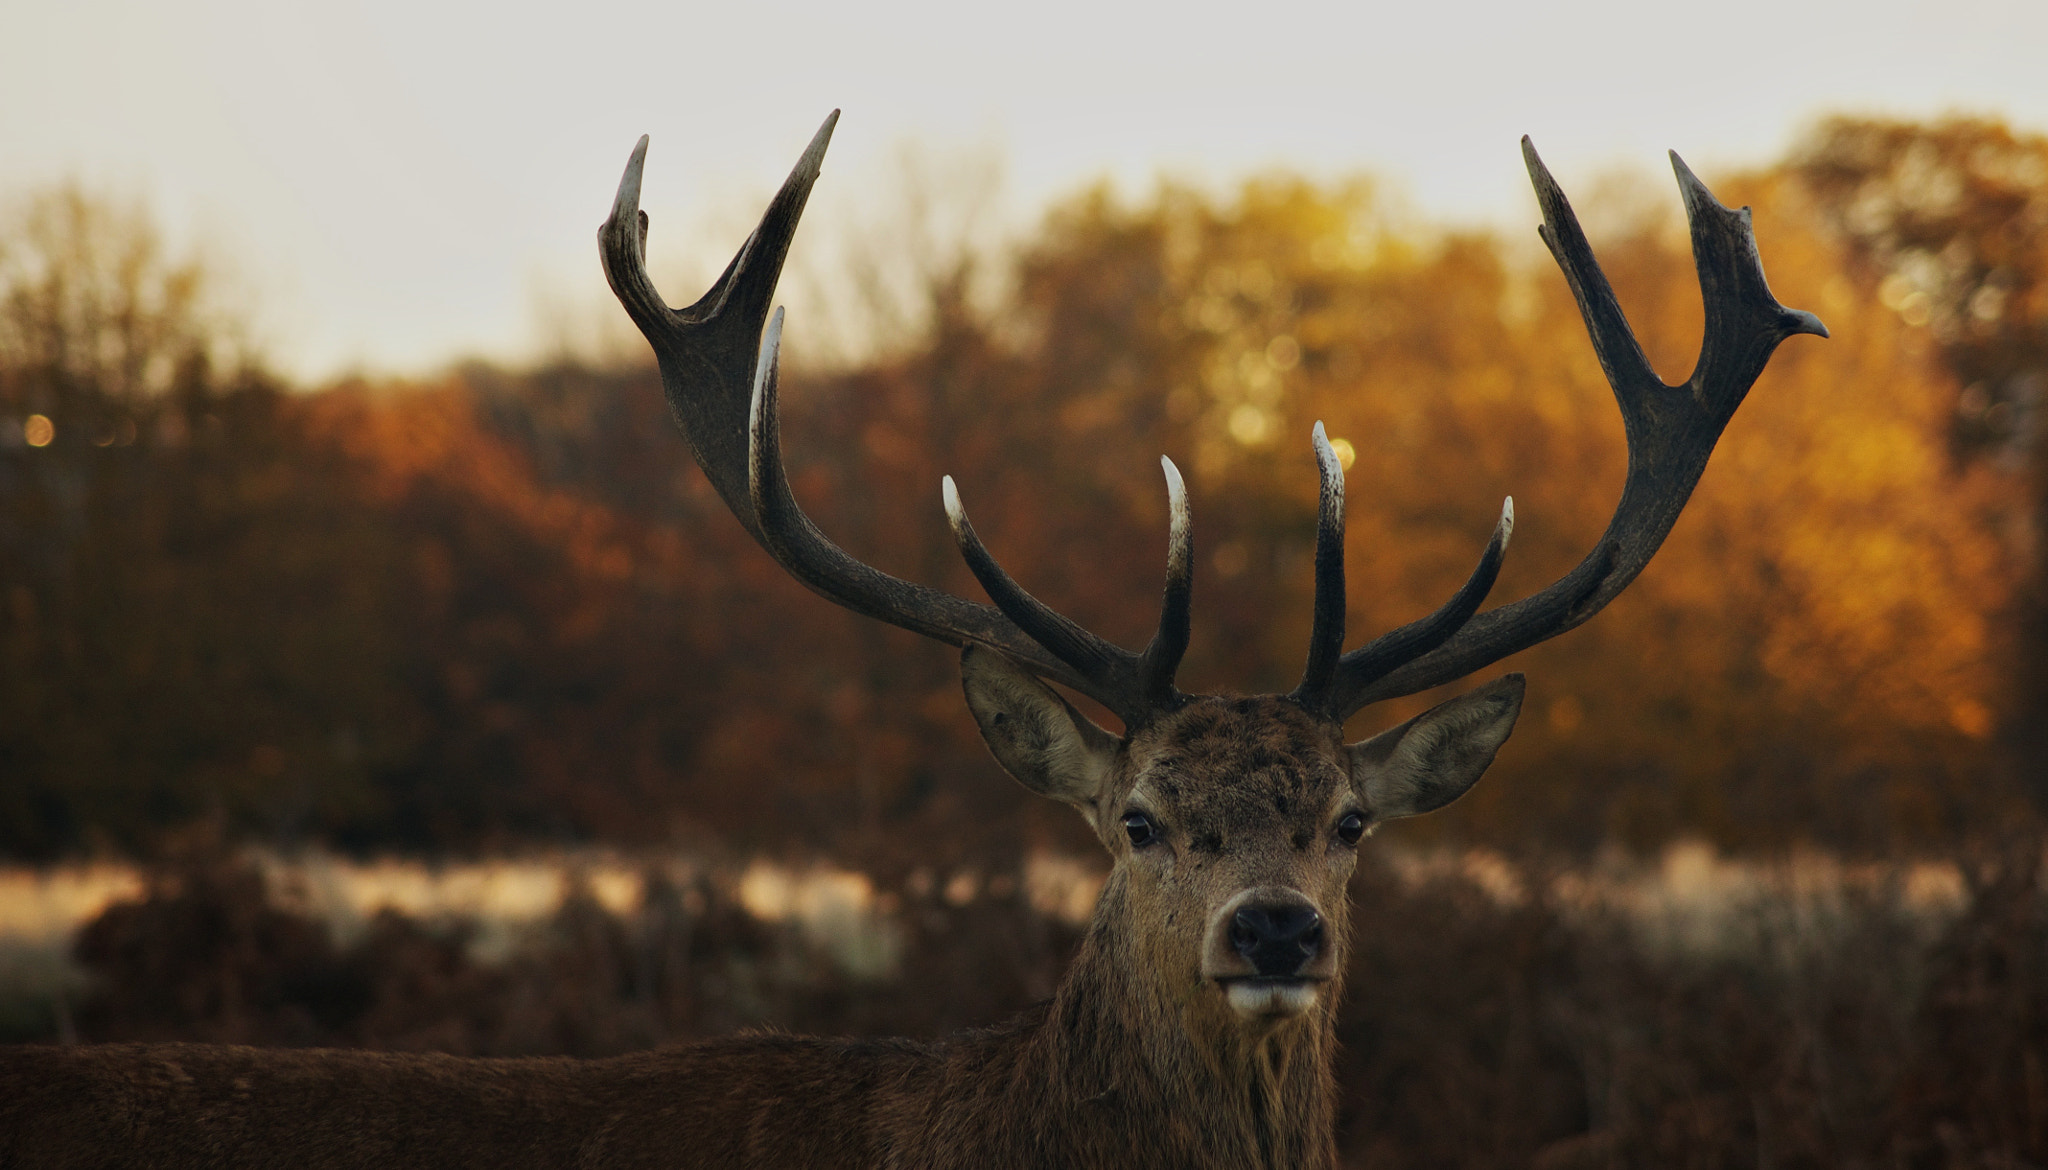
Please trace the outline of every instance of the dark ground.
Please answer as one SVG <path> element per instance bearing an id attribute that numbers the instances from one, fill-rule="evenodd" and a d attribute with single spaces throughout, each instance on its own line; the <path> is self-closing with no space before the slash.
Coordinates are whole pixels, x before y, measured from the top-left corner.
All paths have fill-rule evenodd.
<path id="1" fill-rule="evenodd" d="M 1341 1028 L 1342 1151 L 1356 1167 L 2017 1167 L 2048 1164 L 2048 915 L 2037 862 L 2009 861 L 1972 868 L 1962 912 L 1933 933 L 1893 896 L 1871 894 L 1842 907 L 1820 950 L 1765 931 L 1715 958 L 1656 956 L 1621 922 L 1532 900 L 1509 906 L 1461 878 L 1412 883 L 1368 865 L 1354 888 L 1359 930 Z M 732 872 L 679 885 L 650 873 L 639 910 L 618 917 L 587 893 L 573 894 L 539 937 L 501 964 L 472 960 L 463 936 L 386 911 L 350 946 L 270 894 L 256 869 L 216 854 L 158 870 L 145 900 L 112 906 L 80 933 L 75 956 L 93 974 L 97 991 L 78 1005 L 13 1004 L 6 1040 L 52 1040 L 64 1026 L 86 1041 L 171 1039 L 285 1045 L 347 1045 L 474 1054 L 609 1054 L 766 1024 L 798 1032 L 927 1036 L 995 1020 L 1051 993 L 1078 935 L 1013 892 L 954 906 L 938 894 L 896 891 L 908 943 L 896 980 L 856 982 L 787 927 L 757 920 L 740 905 Z"/>

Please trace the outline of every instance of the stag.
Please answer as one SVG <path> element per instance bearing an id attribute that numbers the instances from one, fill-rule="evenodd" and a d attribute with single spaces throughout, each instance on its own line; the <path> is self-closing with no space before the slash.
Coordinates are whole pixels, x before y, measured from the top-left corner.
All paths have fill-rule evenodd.
<path id="1" fill-rule="evenodd" d="M 821 127 L 754 231 L 707 294 L 680 311 L 661 300 L 644 266 L 647 217 L 637 209 L 647 138 L 633 150 L 599 244 L 611 288 L 654 348 L 672 412 L 705 474 L 747 532 L 790 574 L 837 605 L 960 647 L 967 705 L 994 757 L 1026 788 L 1077 808 L 1113 862 L 1080 950 L 1052 999 L 997 1027 L 930 1043 L 831 1040 L 758 1033 L 606 1060 L 473 1060 L 439 1056 L 168 1045 L 16 1049 L 0 1057 L 0 1166 L 423 1166 L 1326 1167 L 1334 1164 L 1332 1050 L 1349 930 L 1346 890 L 1361 840 L 1379 823 L 1437 810 L 1472 787 L 1513 729 L 1525 684 L 1511 673 L 1361 742 L 1344 742 L 1345 719 L 1368 704 L 1446 684 L 1587 621 L 1640 574 L 1675 522 L 1725 426 L 1779 343 L 1795 334 L 1827 335 L 1817 317 L 1779 305 L 1766 286 L 1747 211 L 1723 207 L 1674 154 L 1707 316 L 1699 363 L 1683 384 L 1662 384 L 1638 347 L 1565 197 L 1525 138 L 1522 147 L 1544 218 L 1541 234 L 1571 287 L 1623 415 L 1629 461 L 1620 501 L 1605 534 L 1576 567 L 1539 593 L 1480 614 L 1513 532 L 1511 499 L 1466 584 L 1437 611 L 1346 652 L 1342 468 L 1318 424 L 1312 439 L 1321 477 L 1311 638 L 1300 683 L 1287 695 L 1199 695 L 1178 690 L 1175 670 L 1189 642 L 1193 559 L 1186 488 L 1164 459 L 1171 518 L 1163 608 L 1152 640 L 1134 653 L 1086 631 L 1026 592 L 984 548 L 949 477 L 942 495 L 957 545 L 992 606 L 891 577 L 837 548 L 799 508 L 785 475 L 777 430 L 778 353 L 783 316 L 770 299 L 838 116 Z M 1097 726 L 1050 683 L 1092 699 L 1123 723 L 1120 734 Z"/>

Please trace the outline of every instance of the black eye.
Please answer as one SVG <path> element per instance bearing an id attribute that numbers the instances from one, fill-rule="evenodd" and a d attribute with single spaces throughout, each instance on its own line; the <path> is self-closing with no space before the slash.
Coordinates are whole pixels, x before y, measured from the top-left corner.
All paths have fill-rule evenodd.
<path id="1" fill-rule="evenodd" d="M 1122 819 L 1122 823 L 1134 847 L 1141 848 L 1155 843 L 1158 839 L 1157 828 L 1149 817 L 1141 812 L 1133 811 L 1127 813 Z"/>
<path id="2" fill-rule="evenodd" d="M 1354 811 L 1345 815 L 1339 822 L 1336 830 L 1338 838 L 1346 845 L 1356 845 L 1364 834 L 1366 826 L 1365 818 L 1361 813 Z"/>

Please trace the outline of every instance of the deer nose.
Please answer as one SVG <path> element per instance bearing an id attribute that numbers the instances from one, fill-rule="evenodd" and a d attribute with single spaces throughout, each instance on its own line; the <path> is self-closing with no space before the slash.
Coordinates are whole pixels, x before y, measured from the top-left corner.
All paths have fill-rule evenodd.
<path id="1" fill-rule="evenodd" d="M 1251 963 L 1259 977 L 1289 977 L 1297 975 L 1318 954 L 1324 935 L 1323 922 L 1318 912 L 1306 903 L 1251 903 L 1239 908 L 1232 919 L 1230 941 L 1234 949 Z"/>

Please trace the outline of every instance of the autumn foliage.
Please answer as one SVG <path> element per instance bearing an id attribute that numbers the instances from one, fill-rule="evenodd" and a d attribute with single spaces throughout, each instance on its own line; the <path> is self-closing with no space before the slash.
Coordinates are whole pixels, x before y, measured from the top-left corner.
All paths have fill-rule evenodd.
<path id="1" fill-rule="evenodd" d="M 251 357 L 196 266 L 167 255 L 140 215 L 64 189 L 16 205 L 0 227 L 0 859 L 115 851 L 151 859 L 145 893 L 94 918 L 72 950 L 93 981 L 77 1000 L 0 990 L 0 1037 L 356 1045 L 478 1054 L 609 1053 L 762 1025 L 829 1033 L 931 1035 L 993 1020 L 1049 993 L 1074 943 L 1074 925 L 1022 897 L 1022 858 L 1037 845 L 1093 856 L 1075 820 L 1002 776 L 969 726 L 951 652 L 814 598 L 754 547 L 689 461 L 646 365 L 460 366 L 430 380 L 290 387 Z M 1595 622 L 1502 666 L 1530 674 L 1529 708 L 1487 780 L 1451 810 L 1389 830 L 1354 885 L 1359 931 L 1340 1028 L 1341 1149 L 1350 1166 L 2010 1166 L 2048 1161 L 2048 969 L 2038 812 L 2048 800 L 2048 427 L 2048 142 L 1982 119 L 1916 122 L 1825 121 L 1775 167 L 1709 179 L 1724 202 L 1749 204 L 1778 299 L 1822 316 L 1833 339 L 1786 344 L 1731 425 L 1687 511 L 1649 571 Z M 1055 208 L 981 296 L 991 261 L 921 247 L 922 324 L 854 362 L 789 371 L 783 396 L 793 489 L 836 542 L 892 573 L 975 597 L 938 510 L 938 476 L 954 474 L 991 549 L 1032 589 L 1092 629 L 1131 645 L 1153 627 L 1165 544 L 1161 451 L 1189 473 L 1198 561 L 1190 689 L 1287 690 L 1307 646 L 1316 482 L 1306 436 L 1322 419 L 1348 463 L 1352 643 L 1431 610 L 1458 586 L 1510 492 L 1520 519 L 1496 601 L 1527 594 L 1569 569 L 1601 533 L 1624 475 L 1620 422 L 1563 282 L 1533 239 L 1433 227 L 1368 180 L 1322 185 L 1274 174 L 1222 194 L 1167 183 L 1139 200 L 1091 189 Z M 344 939 L 222 844 L 447 854 L 590 842 L 681 851 L 700 863 L 690 883 L 652 865 L 630 912 L 577 891 L 511 955 L 485 962 L 463 926 L 384 912 Z M 1676 950 L 1559 892 L 1676 838 L 1766 857 L 1809 844 L 1884 860 L 1862 892 L 1746 907 L 1743 936 Z M 1581 216 L 1654 364 L 1674 381 L 1688 371 L 1702 326 L 1677 200 L 1664 184 L 1620 179 L 1579 200 Z M 862 868 L 904 934 L 893 974 L 857 976 L 743 904 L 732 859 L 766 853 Z M 1385 860 L 1418 843 L 1479 844 L 1515 857 L 1516 896 L 1452 876 L 1413 881 Z M 1913 859 L 1944 856 L 1963 886 L 1938 914 L 1909 896 Z M 1440 697 L 1419 695 L 1360 715 L 1360 736 Z M 955 900 L 931 873 L 985 874 L 980 896 Z"/>
<path id="2" fill-rule="evenodd" d="M 291 389 L 228 350 L 195 271 L 164 258 L 143 225 L 71 191 L 26 205 L 0 250 L 0 851 L 33 859 L 102 846 L 146 853 L 168 828 L 209 820 L 239 836 L 357 848 L 484 849 L 523 842 L 719 840 L 768 849 L 826 848 L 885 870 L 905 852 L 1011 857 L 1036 842 L 1079 844 L 1078 829 L 1001 777 L 969 729 L 949 652 L 844 614 L 792 584 L 747 540 L 688 461 L 649 367 L 458 368 L 432 381 Z M 1166 522 L 1155 456 L 1170 453 L 1189 474 L 1197 525 L 1196 633 L 1183 686 L 1284 691 L 1298 675 L 1308 624 L 1316 482 L 1306 436 L 1320 418 L 1348 460 L 1353 640 L 1426 613 L 1457 587 L 1509 493 L 1520 518 L 1497 600 L 1539 589 L 1591 547 L 1613 506 L 1625 459 L 1618 418 L 1563 281 L 1531 239 L 1440 229 L 1407 214 L 1375 185 L 1266 176 L 1223 196 L 1168 183 L 1139 201 L 1092 189 L 1057 207 L 1018 252 L 993 306 L 967 295 L 959 266 L 932 272 L 924 332 L 857 365 L 793 370 L 783 393 L 794 491 L 835 541 L 890 572 L 973 596 L 936 506 L 939 475 L 954 473 L 992 550 L 1031 588 L 1092 629 L 1134 644 L 1154 619 Z M 1895 283 L 1923 252 L 1873 245 L 1867 182 L 1909 198 L 1974 156 L 1958 148 L 1913 171 L 1820 166 L 1877 124 L 1839 122 L 1783 166 L 1715 181 L 1723 201 L 1750 204 L 1775 293 L 1827 320 L 1834 340 L 1787 344 L 1730 428 L 1684 518 L 1647 574 L 1595 623 L 1508 664 L 1531 674 L 1530 711 L 1487 782 L 1455 810 L 1404 832 L 1525 850 L 1650 847 L 1686 834 L 1745 849 L 1809 840 L 1851 850 L 1944 849 L 2029 816 L 2027 763 L 2006 750 L 2039 650 L 2008 632 L 2036 587 L 2034 483 L 2027 458 L 1969 458 L 1958 448 L 1958 419 L 2017 416 L 2020 390 L 1988 391 L 1940 320 Z M 1652 360 L 1673 381 L 1688 371 L 1700 330 L 1698 295 L 1674 195 L 1625 182 L 1581 203 L 1582 217 Z M 1956 318 L 2030 304 L 2036 252 L 2008 247 Z M 2032 159 L 2045 147 L 1984 123 L 1896 134 L 1976 134 Z M 1365 713 L 1359 733 L 1419 709 L 1425 695 Z M 2048 169 L 2002 170 L 2041 206 Z"/>

